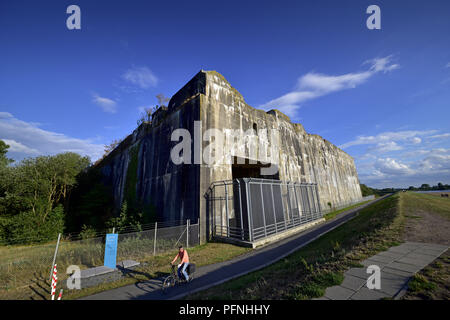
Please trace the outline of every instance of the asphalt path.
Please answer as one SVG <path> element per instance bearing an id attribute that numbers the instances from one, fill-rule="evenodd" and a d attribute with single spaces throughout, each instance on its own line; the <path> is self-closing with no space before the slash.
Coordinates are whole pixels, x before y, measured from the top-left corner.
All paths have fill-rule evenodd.
<path id="1" fill-rule="evenodd" d="M 161 287 L 164 278 L 153 279 L 122 287 L 106 291 L 83 298 L 89 300 L 157 300 L 180 299 L 187 295 L 200 291 L 263 268 L 280 260 L 298 250 L 304 246 L 355 217 L 361 209 L 362 209 L 391 195 L 386 195 L 354 209 L 341 213 L 335 218 L 304 231 L 258 249 L 253 250 L 245 254 L 230 260 L 215 264 L 199 267 L 197 267 L 194 280 L 189 283 L 175 286 L 163 294 Z"/>

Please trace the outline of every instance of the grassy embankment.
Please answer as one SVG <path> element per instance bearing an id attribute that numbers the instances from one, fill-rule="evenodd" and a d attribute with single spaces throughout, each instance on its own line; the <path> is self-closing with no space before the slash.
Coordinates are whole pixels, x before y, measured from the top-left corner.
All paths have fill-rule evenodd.
<path id="1" fill-rule="evenodd" d="M 260 270 L 190 296 L 186 299 L 308 299 L 322 296 L 327 287 L 340 284 L 343 280 L 343 273 L 351 267 L 361 267 L 360 262 L 366 258 L 400 243 L 404 222 L 404 218 L 399 210 L 399 195 L 397 194 L 362 209 L 358 216 L 328 233 L 296 252 L 278 262 Z"/>

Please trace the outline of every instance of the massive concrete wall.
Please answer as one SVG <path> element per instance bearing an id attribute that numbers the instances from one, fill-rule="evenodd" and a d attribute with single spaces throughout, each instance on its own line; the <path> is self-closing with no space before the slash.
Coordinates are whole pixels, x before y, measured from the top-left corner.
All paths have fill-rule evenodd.
<path id="1" fill-rule="evenodd" d="M 242 96 L 219 74 L 212 71 L 205 72 L 206 82 L 205 94 L 201 96 L 201 102 L 200 117 L 204 128 L 217 128 L 226 131 L 224 147 L 224 155 L 233 155 L 267 162 L 267 158 L 260 156 L 265 152 L 257 152 L 257 158 L 250 154 L 252 139 L 245 135 L 239 144 L 234 143 L 232 129 L 240 129 L 244 132 L 252 128 L 255 123 L 259 132 L 272 129 L 278 132 L 278 141 L 271 141 L 271 137 L 258 134 L 258 138 L 269 148 L 268 159 L 276 157 L 270 154 L 270 148 L 274 143 L 278 158 L 280 180 L 305 182 L 318 184 L 320 200 L 322 208 L 327 208 L 329 202 L 332 206 L 336 206 L 358 200 L 362 197 L 357 174 L 353 158 L 343 151 L 318 135 L 308 134 L 301 124 L 292 123 L 287 116 L 276 110 L 272 110 L 268 112 L 254 108 L 246 104 Z M 201 174 L 201 194 L 212 181 L 227 180 L 232 178 L 232 170 L 230 165 L 222 164 L 214 166 L 202 165 Z"/>
<path id="2" fill-rule="evenodd" d="M 194 139 L 194 121 L 200 120 L 202 137 L 208 129 L 215 128 L 224 133 L 223 158 L 237 156 L 267 162 L 267 158 L 261 158 L 262 151 L 251 152 L 260 147 L 256 140 L 269 148 L 269 159 L 279 158 L 279 180 L 292 181 L 313 182 L 318 184 L 321 207 L 326 208 L 329 204 L 336 206 L 361 199 L 361 193 L 353 159 L 349 155 L 319 136 L 306 133 L 302 125 L 292 123 L 287 116 L 276 110 L 266 112 L 247 105 L 241 94 L 228 83 L 223 76 L 213 71 L 201 71 L 171 98 L 167 111 L 158 114 L 158 120 L 151 124 L 143 124 L 103 161 L 99 165 L 105 178 L 105 183 L 112 185 L 117 209 L 125 199 L 135 198 L 138 204 L 153 207 L 159 220 L 193 219 L 200 218 L 202 240 L 206 236 L 209 220 L 206 214 L 206 205 L 204 196 L 213 181 L 232 179 L 232 165 L 225 159 L 214 164 L 188 164 L 176 165 L 170 160 L 170 151 L 177 142 L 171 141 L 171 133 L 178 128 L 188 129 Z M 242 135 L 237 144 L 234 135 L 237 129 L 247 131 L 256 125 L 258 136 Z M 193 139 L 191 143 L 191 163 L 194 161 L 196 147 Z M 265 129 L 272 129 L 279 133 L 276 138 L 265 134 Z M 208 149 L 209 141 L 202 141 L 200 155 Z M 271 150 L 270 146 L 278 146 Z"/>

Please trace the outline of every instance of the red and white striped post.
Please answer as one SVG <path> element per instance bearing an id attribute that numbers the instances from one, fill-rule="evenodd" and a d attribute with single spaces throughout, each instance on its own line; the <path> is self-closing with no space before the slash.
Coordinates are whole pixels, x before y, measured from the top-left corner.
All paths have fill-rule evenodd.
<path id="1" fill-rule="evenodd" d="M 61 289 L 57 300 L 61 300 L 62 295 L 63 291 L 63 289 Z"/>
<path id="2" fill-rule="evenodd" d="M 51 290 L 51 299 L 54 300 L 55 296 L 56 287 L 57 283 L 57 266 L 55 263 L 52 277 Z"/>

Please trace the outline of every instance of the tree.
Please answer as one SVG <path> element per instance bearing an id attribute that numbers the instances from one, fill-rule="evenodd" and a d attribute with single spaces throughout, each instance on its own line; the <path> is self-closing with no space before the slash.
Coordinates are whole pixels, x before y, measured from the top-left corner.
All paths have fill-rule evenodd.
<path id="1" fill-rule="evenodd" d="M 90 163 L 90 159 L 71 152 L 67 152 L 53 156 L 43 156 L 25 159 L 16 166 L 8 169 L 3 187 L 5 192 L 0 197 L 0 209 L 4 210 L 2 215 L 7 216 L 11 223 L 6 229 L 10 236 L 25 233 L 22 229 L 27 230 L 31 233 L 35 233 L 42 237 L 53 234 L 57 231 L 61 232 L 64 224 L 64 205 L 69 197 L 71 191 L 77 182 L 77 177 Z"/>
<path id="2" fill-rule="evenodd" d="M 420 189 L 425 190 L 426 190 L 430 189 L 430 185 L 428 184 L 422 184 L 420 188 Z"/>
<path id="3" fill-rule="evenodd" d="M 7 151 L 10 146 L 6 144 L 3 140 L 0 140 L 0 168 L 3 168 L 7 166 L 14 161 L 14 160 L 7 158 L 6 155 Z"/>

